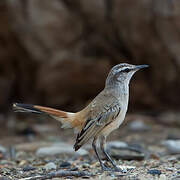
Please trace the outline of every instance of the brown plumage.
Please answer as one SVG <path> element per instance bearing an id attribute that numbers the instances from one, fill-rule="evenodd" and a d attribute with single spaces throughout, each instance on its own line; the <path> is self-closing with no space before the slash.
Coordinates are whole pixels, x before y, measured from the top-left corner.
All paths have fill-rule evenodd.
<path id="1" fill-rule="evenodd" d="M 46 107 L 35 105 L 20 104 L 18 103 L 13 104 L 13 109 L 17 112 L 28 112 L 35 113 L 44 114 L 48 115 L 57 120 L 61 122 L 63 128 L 74 128 L 78 133 L 74 147 L 75 152 L 89 140 L 93 138 L 93 142 L 92 145 L 100 163 L 102 170 L 113 170 L 108 168 L 107 168 L 101 160 L 97 151 L 96 144 L 97 139 L 100 139 L 101 149 L 105 156 L 111 163 L 116 171 L 120 170 L 108 154 L 105 149 L 106 138 L 113 130 L 117 129 L 124 120 L 128 105 L 129 93 L 129 82 L 134 73 L 139 69 L 147 67 L 147 65 L 143 65 L 137 66 L 123 63 L 125 64 L 119 64 L 113 67 L 107 77 L 105 87 L 103 91 L 97 95 L 93 101 L 86 107 L 82 110 L 76 113 L 67 112 Z"/>

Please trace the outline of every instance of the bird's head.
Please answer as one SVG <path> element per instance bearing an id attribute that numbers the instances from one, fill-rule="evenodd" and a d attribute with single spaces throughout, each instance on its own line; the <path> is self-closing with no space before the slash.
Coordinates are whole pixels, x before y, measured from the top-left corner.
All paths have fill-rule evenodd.
<path id="1" fill-rule="evenodd" d="M 129 84 L 129 82 L 134 73 L 139 70 L 143 68 L 147 68 L 149 66 L 147 65 L 135 65 L 124 63 L 120 63 L 122 64 L 119 64 L 113 67 L 110 71 L 106 80 L 106 86 L 111 86 L 119 84 Z"/>

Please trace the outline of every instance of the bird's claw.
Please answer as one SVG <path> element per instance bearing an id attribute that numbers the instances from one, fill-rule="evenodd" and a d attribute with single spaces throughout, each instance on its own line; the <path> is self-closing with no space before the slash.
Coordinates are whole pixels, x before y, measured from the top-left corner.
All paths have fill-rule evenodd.
<path id="1" fill-rule="evenodd" d="M 102 171 L 107 171 L 116 172 L 127 173 L 127 170 L 123 168 L 113 167 L 115 168 L 110 168 L 106 167 L 103 163 L 103 165 L 101 165 Z"/>
<path id="2" fill-rule="evenodd" d="M 127 170 L 123 168 L 121 168 L 115 167 L 114 169 L 114 173 L 115 172 L 127 173 Z"/>

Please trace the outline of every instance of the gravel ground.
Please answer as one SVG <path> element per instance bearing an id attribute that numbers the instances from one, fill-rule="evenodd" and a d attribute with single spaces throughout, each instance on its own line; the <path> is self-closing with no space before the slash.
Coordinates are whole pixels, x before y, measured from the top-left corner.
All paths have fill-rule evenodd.
<path id="1" fill-rule="evenodd" d="M 133 179 L 131 180 L 142 179 L 159 179 L 163 180 L 170 179 L 180 179 L 180 147 L 178 151 L 180 136 L 180 131 L 178 127 L 161 124 L 157 124 L 153 119 L 153 117 L 144 117 L 137 115 L 132 115 L 127 117 L 128 121 L 124 125 L 110 135 L 108 146 L 107 146 L 110 153 L 115 160 L 117 165 L 127 171 L 126 173 L 118 172 L 102 172 L 90 144 L 85 145 L 82 150 L 76 153 L 72 149 L 75 138 L 72 130 L 62 130 L 57 122 L 53 122 L 48 119 L 44 123 L 40 120 L 36 123 L 32 123 L 36 117 L 31 117 L 25 121 L 18 117 L 19 118 L 9 120 L 5 128 L 1 128 L 0 135 L 0 180 L 19 179 L 29 180 L 38 179 L 55 179 L 53 180 L 64 179 Z M 107 162 L 105 162 L 107 166 L 111 165 Z"/>

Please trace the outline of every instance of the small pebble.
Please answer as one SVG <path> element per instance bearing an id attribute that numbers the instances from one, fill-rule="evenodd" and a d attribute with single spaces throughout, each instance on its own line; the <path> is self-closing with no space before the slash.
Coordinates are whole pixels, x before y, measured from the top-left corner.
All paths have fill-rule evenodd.
<path id="1" fill-rule="evenodd" d="M 160 175 L 161 173 L 161 171 L 156 169 L 151 169 L 150 171 L 149 169 L 147 173 L 153 175 Z"/>
<path id="2" fill-rule="evenodd" d="M 0 152 L 2 153 L 6 153 L 6 148 L 4 148 L 4 147 L 0 145 Z"/>
<path id="3" fill-rule="evenodd" d="M 179 163 L 175 163 L 174 166 L 175 168 L 179 170 L 180 168 L 180 163 L 178 162 Z"/>
<path id="4" fill-rule="evenodd" d="M 85 163 L 81 166 L 84 168 L 89 168 L 91 166 L 87 163 Z"/>
<path id="5" fill-rule="evenodd" d="M 132 121 L 131 124 L 130 122 L 128 126 L 129 130 L 134 131 L 146 131 L 150 129 L 150 127 L 146 125 L 143 121 L 137 120 L 136 121 Z"/>
<path id="6" fill-rule="evenodd" d="M 166 180 L 167 178 L 165 174 L 161 174 L 159 177 L 159 180 Z"/>
<path id="7" fill-rule="evenodd" d="M 168 161 L 173 162 L 177 162 L 177 158 L 174 156 L 170 156 L 172 157 L 167 158 Z"/>
<path id="8" fill-rule="evenodd" d="M 124 142 L 120 141 L 110 141 L 112 142 L 108 142 L 107 145 L 107 149 L 112 149 L 110 148 L 119 149 L 123 149 L 128 147 L 128 144 Z"/>
<path id="9" fill-rule="evenodd" d="M 37 168 L 30 166 L 25 166 L 23 169 L 23 171 L 28 171 L 35 170 Z"/>
<path id="10" fill-rule="evenodd" d="M 173 171 L 175 169 L 171 168 L 166 168 L 167 171 Z"/>
<path id="11" fill-rule="evenodd" d="M 66 168 L 71 166 L 71 163 L 70 163 L 66 161 L 64 162 L 62 162 L 59 167 L 62 168 Z"/>
<path id="12" fill-rule="evenodd" d="M 50 163 L 48 163 L 43 167 L 47 170 L 56 169 L 56 165 L 52 162 L 48 162 Z"/>
<path id="13" fill-rule="evenodd" d="M 164 140 L 166 141 L 162 141 L 162 145 L 164 145 L 168 150 L 171 154 L 179 154 L 180 152 L 180 140 Z"/>

